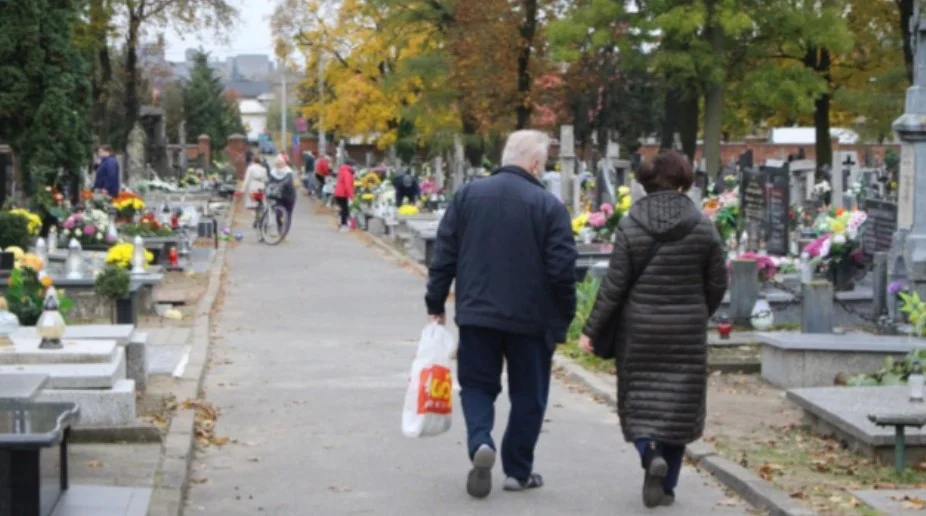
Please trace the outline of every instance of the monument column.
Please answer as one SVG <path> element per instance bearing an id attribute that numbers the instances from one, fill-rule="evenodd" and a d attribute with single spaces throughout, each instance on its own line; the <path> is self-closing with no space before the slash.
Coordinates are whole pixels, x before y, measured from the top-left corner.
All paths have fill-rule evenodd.
<path id="1" fill-rule="evenodd" d="M 562 125 L 560 133 L 560 143 L 559 156 L 561 167 L 561 174 L 562 198 L 567 207 L 571 207 L 574 215 L 579 212 L 578 199 L 575 181 L 576 177 L 575 170 L 576 158 L 575 151 L 574 128 L 570 125 Z"/>
<path id="2" fill-rule="evenodd" d="M 898 207 L 898 230 L 894 240 L 894 251 L 901 251 L 903 261 L 911 286 L 922 296 L 926 296 L 926 20 L 923 15 L 923 0 L 918 0 L 911 22 L 912 44 L 914 55 L 914 84 L 907 90 L 905 112 L 893 123 L 893 128 L 902 141 Z"/>

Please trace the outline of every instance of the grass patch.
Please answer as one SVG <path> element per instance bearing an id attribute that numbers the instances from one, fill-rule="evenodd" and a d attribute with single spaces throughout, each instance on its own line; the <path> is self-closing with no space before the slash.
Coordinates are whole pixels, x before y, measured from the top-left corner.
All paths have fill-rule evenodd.
<path id="1" fill-rule="evenodd" d="M 578 346 L 576 341 L 571 341 L 558 347 L 558 351 L 561 355 L 574 361 L 588 370 L 612 374 L 616 374 L 616 367 L 614 359 L 605 360 L 598 357 L 593 354 L 582 351 Z"/>
<path id="2" fill-rule="evenodd" d="M 743 466 L 788 492 L 791 497 L 808 503 L 821 514 L 877 514 L 850 494 L 850 490 L 877 489 L 926 488 L 926 464 L 921 464 L 897 474 L 892 467 L 860 456 L 847 449 L 836 439 L 817 436 L 808 428 L 796 424 L 779 427 L 768 427 L 748 438 L 727 439 L 720 437 L 710 440 L 721 454 L 738 462 Z"/>

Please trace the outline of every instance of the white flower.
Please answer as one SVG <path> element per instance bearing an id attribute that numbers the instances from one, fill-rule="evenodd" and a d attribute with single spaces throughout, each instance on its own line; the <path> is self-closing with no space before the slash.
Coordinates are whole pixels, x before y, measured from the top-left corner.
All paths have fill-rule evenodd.
<path id="1" fill-rule="evenodd" d="M 820 250 L 819 258 L 825 258 L 829 256 L 831 245 L 831 238 L 826 238 L 823 243 Z"/>
<path id="2" fill-rule="evenodd" d="M 74 234 L 79 237 L 83 235 L 83 230 L 80 228 L 76 228 Z"/>
<path id="3" fill-rule="evenodd" d="M 842 245 L 846 243 L 846 236 L 842 234 L 837 234 L 832 237 L 833 244 L 840 245 Z"/>
<path id="4" fill-rule="evenodd" d="M 103 235 L 102 233 L 98 231 L 96 235 L 96 239 L 99 241 L 102 241 L 103 239 Z"/>

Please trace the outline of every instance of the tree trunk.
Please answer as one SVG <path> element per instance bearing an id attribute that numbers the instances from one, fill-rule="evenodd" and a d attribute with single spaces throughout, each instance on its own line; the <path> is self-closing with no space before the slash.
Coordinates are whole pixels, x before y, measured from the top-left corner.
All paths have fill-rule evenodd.
<path id="1" fill-rule="evenodd" d="M 529 68 L 533 42 L 537 25 L 537 0 L 523 0 L 524 19 L 520 28 L 521 44 L 517 60 L 517 94 L 518 104 L 516 109 L 517 121 L 517 129 L 525 129 L 529 124 L 532 111 L 531 86 L 531 77 Z"/>
<path id="2" fill-rule="evenodd" d="M 829 91 L 831 84 L 831 61 L 829 49 L 824 48 L 810 47 L 804 58 L 804 63 L 822 76 L 827 85 L 827 91 L 819 96 L 814 102 L 815 146 L 817 167 L 825 165 L 832 167 L 832 145 L 830 131 L 830 107 L 831 95 Z"/>
<path id="3" fill-rule="evenodd" d="M 128 138 L 137 120 L 139 111 L 138 84 L 138 71 L 136 50 L 140 33 L 141 12 L 132 10 L 129 14 L 129 25 L 126 44 L 125 81 L 125 100 L 124 104 L 125 110 L 125 119 L 122 127 L 124 162 L 127 166 L 129 159 L 127 148 Z M 128 180 L 127 170 L 122 170 L 121 184 L 126 184 Z"/>
<path id="4" fill-rule="evenodd" d="M 913 85 L 914 75 L 913 71 L 914 67 L 914 60 L 911 36 L 911 29 L 910 25 L 914 12 L 914 0 L 895 0 L 899 10 L 901 35 L 903 45 L 904 59 L 909 83 Z"/>
<path id="5" fill-rule="evenodd" d="M 704 154 L 707 177 L 714 177 L 720 169 L 721 160 L 720 153 L 720 142 L 722 134 L 724 93 L 725 84 L 723 77 L 706 85 L 704 126 Z M 710 1 L 707 5 L 708 14 L 707 29 L 707 38 L 711 48 L 714 60 L 719 66 L 722 62 L 721 58 L 724 49 L 723 32 L 716 19 L 716 14 L 714 10 L 714 2 Z"/>
<path id="6" fill-rule="evenodd" d="M 25 178 L 23 174 L 23 169 L 20 157 L 20 153 L 14 147 L 11 151 L 11 161 L 13 174 L 11 184 L 11 189 L 8 195 L 17 203 L 25 201 L 24 192 Z"/>
<path id="7" fill-rule="evenodd" d="M 679 118 L 681 107 L 679 91 L 675 89 L 670 89 L 666 91 L 665 98 L 664 117 L 660 137 L 660 148 L 665 149 L 671 149 L 674 144 L 674 135 L 679 129 Z"/>
<path id="8" fill-rule="evenodd" d="M 682 151 L 693 163 L 696 157 L 700 110 L 699 99 L 695 88 L 691 88 L 686 94 L 681 103 L 679 130 L 681 141 Z"/>

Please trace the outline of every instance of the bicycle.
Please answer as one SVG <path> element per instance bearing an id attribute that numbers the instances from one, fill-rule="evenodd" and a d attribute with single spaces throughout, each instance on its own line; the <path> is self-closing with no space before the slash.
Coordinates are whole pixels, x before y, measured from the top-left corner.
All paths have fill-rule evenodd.
<path id="1" fill-rule="evenodd" d="M 268 197 L 263 191 L 259 191 L 252 194 L 252 199 L 257 202 L 253 227 L 257 230 L 259 242 L 274 246 L 280 244 L 285 238 L 289 230 L 289 215 L 286 209 L 281 205 L 275 197 Z"/>

